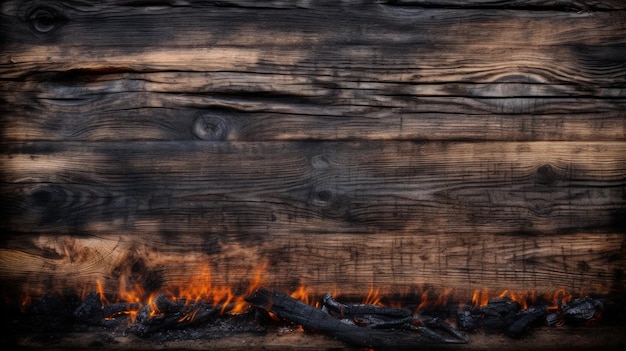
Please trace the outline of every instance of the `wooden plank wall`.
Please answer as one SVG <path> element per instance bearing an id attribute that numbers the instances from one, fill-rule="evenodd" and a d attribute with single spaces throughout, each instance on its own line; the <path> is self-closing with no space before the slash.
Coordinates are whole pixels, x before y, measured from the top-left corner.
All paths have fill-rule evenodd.
<path id="1" fill-rule="evenodd" d="M 619 0 L 498 1 L 490 0 L 198 1 L 194 0 L 38 1 L 3 1 L 0 22 L 0 178 L 1 210 L 0 273 L 6 296 L 20 289 L 73 288 L 101 280 L 109 293 L 130 282 L 152 291 L 192 281 L 196 272 L 210 268 L 212 283 L 244 288 L 255 273 L 262 269 L 266 287 L 289 289 L 303 283 L 318 293 L 338 290 L 345 294 L 364 295 L 372 285 L 383 294 L 424 289 L 470 291 L 476 289 L 553 291 L 560 288 L 573 292 L 601 294 L 626 293 L 626 2 Z"/>

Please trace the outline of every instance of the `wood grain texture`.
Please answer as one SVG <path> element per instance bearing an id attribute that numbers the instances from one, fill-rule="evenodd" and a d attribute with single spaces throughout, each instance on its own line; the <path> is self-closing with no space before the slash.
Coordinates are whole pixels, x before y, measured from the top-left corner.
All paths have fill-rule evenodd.
<path id="1" fill-rule="evenodd" d="M 195 279 L 194 272 L 211 269 L 213 283 L 243 290 L 257 269 L 267 263 L 265 277 L 268 287 L 289 289 L 303 283 L 320 293 L 337 288 L 350 295 L 362 295 L 373 285 L 390 294 L 430 287 L 465 294 L 475 289 L 552 291 L 562 287 L 572 292 L 626 294 L 626 2 L 613 0 L 549 1 L 446 0 L 354 1 L 28 1 L 8 0 L 0 4 L 0 232 L 0 279 L 8 284 L 1 291 L 85 286 L 101 279 L 110 293 L 131 282 L 153 291 L 183 285 Z"/>
<path id="2" fill-rule="evenodd" d="M 475 289 L 487 289 L 497 294 L 502 291 L 551 293 L 561 288 L 575 294 L 622 294 L 624 287 L 624 277 L 619 273 L 624 265 L 624 235 L 585 232 L 545 236 L 459 235 L 452 233 L 412 233 L 344 234 L 312 236 L 289 233 L 269 233 L 259 242 L 251 243 L 248 237 L 210 234 L 202 236 L 178 232 L 176 236 L 145 232 L 119 232 L 87 235 L 47 235 L 16 237 L 0 248 L 3 281 L 14 288 L 19 287 L 36 295 L 51 289 L 95 290 L 98 280 L 110 296 L 137 284 L 143 287 L 148 295 L 152 292 L 175 292 L 191 283 L 230 287 L 242 295 L 261 266 L 265 268 L 262 275 L 263 285 L 293 292 L 300 284 L 308 287 L 312 295 L 320 296 L 329 291 L 352 297 L 363 297 L 372 286 L 378 288 L 381 295 L 405 294 L 409 295 L 427 291 L 437 294 L 449 289 L 453 296 L 462 301 L 467 301 Z"/>
<path id="3" fill-rule="evenodd" d="M 550 290 L 556 288 L 602 293 L 625 288 L 618 272 L 624 267 L 624 228 L 626 148 L 623 143 L 421 143 L 389 141 L 360 143 L 335 142 L 197 143 L 45 143 L 4 145 L 3 163 L 7 172 L 1 191 L 6 197 L 4 211 L 12 216 L 4 230 L 15 234 L 2 253 L 5 278 L 21 278 L 36 286 L 46 283 L 41 276 L 51 276 L 55 282 L 75 283 L 85 277 L 107 279 L 130 255 L 159 273 L 158 286 L 179 284 L 210 262 L 217 282 L 244 287 L 255 267 L 270 262 L 266 279 L 273 287 L 307 283 L 320 293 L 334 285 L 354 295 L 372 283 L 395 292 L 422 285 L 465 290 L 485 288 Z M 142 272 L 141 279 L 155 279 L 150 273 Z M 70 267 L 79 270 L 64 279 Z M 33 262 L 30 269 L 23 262 Z"/>
<path id="4" fill-rule="evenodd" d="M 612 9 L 626 9 L 626 4 L 619 0 L 596 1 L 592 0 L 575 1 L 567 0 L 389 0 L 388 4 L 399 6 L 412 6 L 454 8 L 480 8 L 484 9 L 495 8 L 512 8 L 523 9 L 546 10 L 575 11 L 588 11 Z"/>
<path id="5" fill-rule="evenodd" d="M 184 3 L 163 2 L 162 6 L 137 2 L 60 3 L 46 9 L 59 18 L 49 33 L 38 33 L 34 15 L 41 4 L 15 1 L 4 4 L 5 38 L 0 74 L 5 80 L 0 98 L 6 105 L 3 137 L 10 140 L 187 140 L 208 139 L 194 132 L 196 118 L 216 113 L 229 130 L 210 140 L 307 140 L 384 139 L 409 140 L 624 140 L 625 131 L 626 17 L 622 11 L 576 12 L 559 3 L 545 11 L 507 9 L 509 2 L 498 2 L 503 9 L 473 9 L 442 8 L 399 6 L 395 3 L 323 2 L 294 3 L 272 2 L 263 8 L 246 8 L 251 3 L 226 2 L 218 6 L 202 3 L 203 11 Z M 597 1 L 584 6 L 599 6 Z"/>
<path id="6" fill-rule="evenodd" d="M 624 143 L 537 142 L 533 143 L 425 143 L 380 141 L 359 143 L 305 142 L 226 143 L 187 142 L 103 143 L 43 143 L 6 145 L 2 158 L 7 174 L 1 190 L 9 198 L 7 212 L 14 214 L 14 222 L 8 229 L 45 233 L 51 230 L 62 232 L 109 230 L 118 222 L 120 230 L 140 229 L 145 224 L 165 232 L 225 233 L 263 235 L 273 232 L 327 233 L 430 232 L 516 234 L 545 234 L 575 232 L 582 228 L 615 232 L 623 222 L 626 152 Z"/>
<path id="7" fill-rule="evenodd" d="M 435 140 L 625 140 L 626 101 L 621 88 L 601 88 L 593 96 L 570 85 L 498 82 L 488 83 L 358 83 L 330 78 L 319 81 L 313 76 L 240 73 L 144 73 L 102 75 L 95 73 L 75 73 L 72 84 L 57 83 L 53 79 L 6 84 L 4 94 L 11 107 L 4 117 L 4 140 L 79 141 L 168 140 L 220 140 L 243 141 L 276 140 L 351 140 L 360 139 Z M 207 134 L 199 129 L 221 129 Z M 81 78 L 90 82 L 81 84 Z"/>

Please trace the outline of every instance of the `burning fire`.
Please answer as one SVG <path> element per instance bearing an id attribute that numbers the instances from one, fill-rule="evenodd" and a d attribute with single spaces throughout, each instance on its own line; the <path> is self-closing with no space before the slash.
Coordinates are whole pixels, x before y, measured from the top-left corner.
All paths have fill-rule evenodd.
<path id="1" fill-rule="evenodd" d="M 290 296 L 303 302 L 309 305 L 312 305 L 312 300 L 311 295 L 312 297 L 311 289 L 303 285 L 300 285 Z"/>
<path id="2" fill-rule="evenodd" d="M 375 288 L 372 286 L 363 302 L 364 304 L 377 305 L 381 306 L 381 297 L 379 293 L 379 288 Z"/>
<path id="3" fill-rule="evenodd" d="M 553 302 L 553 306 L 556 307 L 571 301 L 573 298 L 573 296 L 565 291 L 564 289 L 560 289 L 551 295 L 548 295 L 544 296 L 545 299 Z"/>
<path id="4" fill-rule="evenodd" d="M 524 309 L 528 308 L 528 306 L 535 304 L 537 300 L 536 291 L 526 291 L 520 292 L 505 290 L 500 293 L 496 295 L 492 292 L 487 290 L 475 290 L 472 299 L 472 303 L 475 307 L 479 307 L 486 306 L 491 298 L 507 298 L 512 301 L 516 302 Z M 544 297 L 545 300 L 552 300 L 551 296 L 555 294 L 546 294 Z M 570 297 L 571 300 L 571 294 Z"/>
<path id="5" fill-rule="evenodd" d="M 101 306 L 123 303 L 130 306 L 114 313 L 128 315 L 131 322 L 135 322 L 139 313 L 143 310 L 149 310 L 143 318 L 152 318 L 165 314 L 162 310 L 164 298 L 175 304 L 182 305 L 189 307 L 184 314 L 180 314 L 179 322 L 194 322 L 199 314 L 203 313 L 197 303 L 202 302 L 213 307 L 221 314 L 238 314 L 243 313 L 250 307 L 244 299 L 252 294 L 264 284 L 264 278 L 267 273 L 267 262 L 254 270 L 247 288 L 236 290 L 229 286 L 215 284 L 211 269 L 208 265 L 194 273 L 188 280 L 192 283 L 181 286 L 171 287 L 159 292 L 146 293 L 143 287 L 138 284 L 131 284 L 126 276 L 120 277 L 119 288 L 116 296 L 107 296 L 104 285 L 101 280 L 96 280 L 95 291 L 99 297 Z M 550 294 L 537 296 L 536 291 L 515 291 L 505 290 L 497 294 L 492 291 L 484 290 L 475 290 L 471 299 L 471 304 L 475 307 L 487 306 L 490 300 L 497 298 L 506 298 L 517 303 L 524 309 L 535 304 L 539 298 L 543 303 L 548 305 L 548 311 L 558 312 L 562 305 L 572 300 L 573 296 L 562 289 Z M 415 313 L 430 308 L 444 307 L 451 301 L 452 289 L 444 289 L 441 293 L 435 294 L 430 290 L 421 292 Z M 319 307 L 320 303 L 314 296 L 314 290 L 301 283 L 289 296 L 315 307 Z M 366 297 L 362 300 L 363 304 L 383 306 L 380 288 L 371 286 Z M 32 297 L 28 296 L 22 302 L 22 306 L 32 305 Z M 388 306 L 401 307 L 403 303 L 385 302 Z M 114 319 L 116 315 L 104 317 Z M 334 291 L 332 295 L 337 296 L 338 292 Z M 83 299 L 88 294 L 84 292 Z"/>

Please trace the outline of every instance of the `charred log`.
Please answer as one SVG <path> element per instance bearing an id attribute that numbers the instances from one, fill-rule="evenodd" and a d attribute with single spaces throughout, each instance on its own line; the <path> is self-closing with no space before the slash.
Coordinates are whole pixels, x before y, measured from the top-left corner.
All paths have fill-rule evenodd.
<path id="1" fill-rule="evenodd" d="M 470 331 L 480 329 L 490 332 L 502 332 L 511 337 L 520 337 L 534 325 L 542 323 L 551 326 L 561 326 L 567 323 L 571 325 L 593 323 L 601 318 L 604 306 L 602 300 L 587 297 L 575 299 L 563 305 L 559 300 L 556 306 L 547 307 L 541 304 L 522 310 L 520 305 L 507 298 L 499 298 L 490 300 L 486 306 L 468 307 L 457 314 L 457 325 L 460 330 Z"/>
<path id="2" fill-rule="evenodd" d="M 547 313 L 546 309 L 542 307 L 533 307 L 523 310 L 516 314 L 516 319 L 512 324 L 508 326 L 505 332 L 508 336 L 515 338 L 522 336 L 526 332 L 535 324 L 542 323 Z"/>
<path id="3" fill-rule="evenodd" d="M 567 323 L 578 324 L 586 324 L 591 323 L 597 320 L 601 317 L 604 307 L 604 305 L 601 300 L 586 297 L 584 298 L 579 298 L 571 301 L 562 306 L 563 317 Z"/>
<path id="4" fill-rule="evenodd" d="M 248 303 L 273 313 L 280 317 L 301 325 L 308 330 L 321 332 L 355 346 L 383 349 L 414 348 L 420 346 L 434 345 L 444 343 L 466 343 L 467 339 L 446 338 L 430 329 L 423 326 L 414 326 L 408 331 L 404 327 L 394 328 L 389 324 L 389 328 L 379 329 L 371 325 L 363 326 L 356 325 L 349 319 L 338 319 L 323 310 L 310 306 L 279 291 L 272 291 L 261 288 L 245 299 Z M 362 306 L 363 310 L 370 312 L 380 310 L 367 306 Z M 408 321 L 414 317 L 404 315 L 401 319 Z M 343 305 L 333 300 L 332 304 L 339 306 Z"/>
<path id="5" fill-rule="evenodd" d="M 521 307 L 519 304 L 507 298 L 498 298 L 489 300 L 488 304 L 484 306 L 474 307 L 469 307 L 460 312 L 457 316 L 457 324 L 460 329 L 470 331 L 478 329 L 484 329 L 491 332 L 502 332 L 515 322 L 517 313 L 520 311 Z"/>
<path id="6" fill-rule="evenodd" d="M 77 295 L 72 293 L 66 294 L 49 293 L 42 296 L 37 303 L 28 306 L 20 317 L 23 319 L 23 324 L 28 326 L 28 330 L 45 332 L 52 331 L 64 331 L 70 329 L 75 319 L 73 312 L 81 302 Z"/>
<path id="7" fill-rule="evenodd" d="M 141 303 L 137 303 L 119 302 L 121 303 L 108 304 L 102 307 L 102 312 L 105 319 L 114 319 L 118 316 L 124 316 L 128 314 L 134 312 L 138 312 L 141 308 Z"/>
<path id="8" fill-rule="evenodd" d="M 118 316 L 124 316 L 129 313 L 139 311 L 141 304 L 137 303 L 130 303 L 126 302 L 109 304 L 103 305 L 102 303 L 100 294 L 95 292 L 90 292 L 85 298 L 79 306 L 74 311 L 73 315 L 78 322 L 94 325 L 108 327 L 113 327 L 119 324 L 121 320 Z"/>
<path id="9" fill-rule="evenodd" d="M 104 320 L 104 316 L 101 302 L 100 298 L 100 294 L 93 292 L 88 294 L 78 308 L 74 311 L 74 315 L 77 320 L 81 322 L 94 325 L 98 325 L 102 324 Z"/>
<path id="10" fill-rule="evenodd" d="M 322 299 L 323 304 L 331 315 L 338 317 L 342 317 L 362 319 L 365 318 L 383 321 L 395 321 L 404 319 L 412 316 L 412 312 L 410 310 L 402 308 L 395 308 L 366 304 L 348 304 L 340 303 L 332 298 L 329 292 Z"/>
<path id="11" fill-rule="evenodd" d="M 202 301 L 198 301 L 190 304 L 185 301 L 173 301 L 168 299 L 165 295 L 161 294 L 152 300 L 150 304 L 146 304 L 138 313 L 136 319 L 136 323 L 131 326 L 130 331 L 135 334 L 143 336 L 150 334 L 163 329 L 179 329 L 198 324 L 205 321 L 212 316 L 221 310 L 222 306 L 214 306 Z"/>
<path id="12" fill-rule="evenodd" d="M 546 323 L 551 326 L 559 326 L 567 323 L 572 325 L 585 324 L 591 324 L 601 319 L 604 308 L 604 304 L 602 300 L 588 297 L 578 298 L 563 304 L 558 303 L 558 308 L 546 316 Z"/>

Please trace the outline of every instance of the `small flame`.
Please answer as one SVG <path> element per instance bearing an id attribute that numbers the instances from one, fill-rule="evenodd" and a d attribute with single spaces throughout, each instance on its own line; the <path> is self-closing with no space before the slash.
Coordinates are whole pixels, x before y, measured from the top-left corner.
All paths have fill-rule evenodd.
<path id="1" fill-rule="evenodd" d="M 475 290 L 472 299 L 472 304 L 477 307 L 487 306 L 489 299 L 489 291 L 487 290 Z"/>
<path id="2" fill-rule="evenodd" d="M 223 307 L 219 310 L 221 314 L 225 313 L 228 308 L 229 308 L 232 301 L 234 297 L 233 293 L 231 289 L 227 287 L 222 287 L 213 291 L 213 305 L 218 307 L 221 303 Z"/>
<path id="3" fill-rule="evenodd" d="M 120 280 L 119 292 L 120 300 L 131 303 L 142 303 L 145 298 L 145 292 L 139 284 L 135 284 L 132 288 L 127 288 L 126 283 L 125 284 L 126 279 L 122 278 Z"/>
<path id="4" fill-rule="evenodd" d="M 162 314 L 156 303 L 158 295 L 156 294 L 152 294 L 148 300 L 148 305 L 150 313 L 149 314 L 149 318 L 151 318 L 162 315 Z"/>
<path id="5" fill-rule="evenodd" d="M 293 292 L 292 292 L 290 296 L 295 299 L 299 300 L 307 304 L 310 304 L 310 289 L 306 288 L 305 286 L 301 285 Z"/>
<path id="6" fill-rule="evenodd" d="M 438 295 L 436 299 L 432 300 L 428 291 L 423 291 L 420 300 L 420 304 L 416 307 L 415 311 L 416 313 L 423 310 L 427 308 L 438 307 L 443 307 L 447 306 L 450 296 L 453 290 L 450 288 L 446 288 L 443 292 Z"/>
<path id="7" fill-rule="evenodd" d="M 99 295 L 101 304 L 103 306 L 110 304 L 105 295 L 103 286 L 101 281 L 99 280 L 101 279 L 97 279 L 96 282 L 96 290 Z"/>
<path id="8" fill-rule="evenodd" d="M 496 295 L 495 294 L 495 298 L 507 298 L 512 301 L 516 302 L 524 309 L 528 308 L 529 304 L 534 304 L 536 301 L 536 295 L 535 291 L 531 291 L 521 292 L 517 291 L 503 290 L 500 294 Z M 486 290 L 475 290 L 472 299 L 472 304 L 476 307 L 482 307 L 487 305 L 492 297 L 493 296 L 490 291 Z"/>
<path id="9" fill-rule="evenodd" d="M 510 296 L 511 300 L 515 301 L 515 302 L 519 303 L 522 308 L 523 309 L 527 309 L 530 305 L 534 305 L 536 301 L 536 293 L 533 289 L 532 291 L 524 292 L 511 292 Z"/>
<path id="10" fill-rule="evenodd" d="M 421 296 L 420 302 L 421 303 L 417 306 L 416 311 L 420 311 L 424 309 L 430 305 L 429 296 L 428 297 L 428 292 L 423 292 Z"/>
<path id="11" fill-rule="evenodd" d="M 551 294 L 544 295 L 544 299 L 547 301 L 551 301 L 552 305 L 547 307 L 548 311 L 556 311 L 560 309 L 563 304 L 570 302 L 573 298 L 573 296 L 563 289 L 560 289 Z"/>
<path id="12" fill-rule="evenodd" d="M 229 312 L 235 314 L 243 313 L 247 309 L 249 305 L 244 299 L 245 296 L 250 296 L 263 285 L 264 281 L 264 277 L 267 273 L 267 268 L 268 264 L 267 261 L 256 268 L 254 272 L 251 280 L 246 290 L 244 296 L 237 296 L 234 300 L 234 306 Z"/>
<path id="13" fill-rule="evenodd" d="M 450 288 L 446 288 L 438 297 L 436 303 L 437 306 L 447 306 L 449 298 L 453 290 Z"/>
<path id="14" fill-rule="evenodd" d="M 381 301 L 381 297 L 379 293 L 379 288 L 370 287 L 368 294 L 363 302 L 364 304 L 377 305 L 382 306 Z"/>
<path id="15" fill-rule="evenodd" d="M 269 263 L 265 262 L 259 266 L 255 271 L 247 289 L 246 290 L 246 295 L 248 296 L 252 294 L 262 286 L 264 281 L 264 277 L 267 273 L 267 268 L 268 264 Z"/>
<path id="16" fill-rule="evenodd" d="M 553 295 L 553 302 L 556 304 L 562 304 L 560 305 L 570 302 L 573 298 L 573 296 L 563 289 L 558 289 Z"/>

